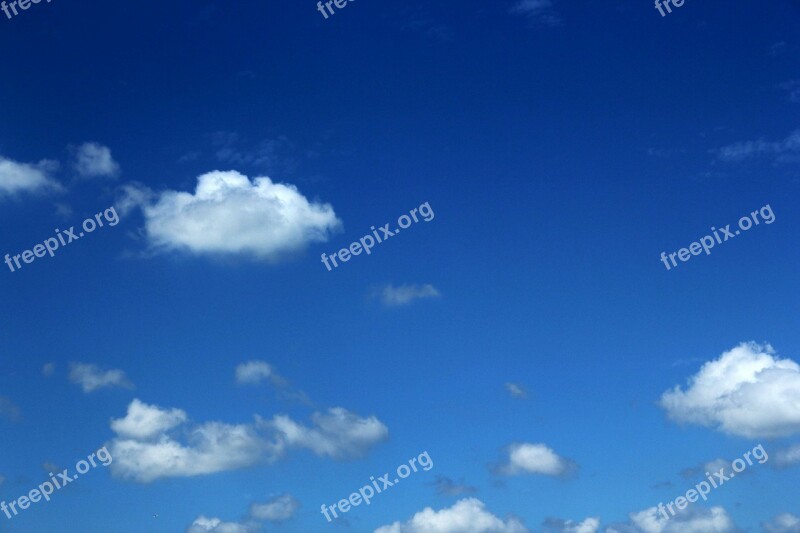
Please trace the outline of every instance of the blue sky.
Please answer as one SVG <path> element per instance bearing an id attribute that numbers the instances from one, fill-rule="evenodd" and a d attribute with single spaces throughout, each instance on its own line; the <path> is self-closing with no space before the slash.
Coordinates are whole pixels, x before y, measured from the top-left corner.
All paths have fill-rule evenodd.
<path id="1" fill-rule="evenodd" d="M 0 18 L 0 198 L 2 255 L 13 257 L 100 213 L 105 226 L 29 263 L 3 268 L 0 352 L 0 500 L 10 503 L 105 445 L 114 459 L 9 519 L 0 511 L 0 532 L 291 532 L 470 533 L 509 532 L 621 533 L 800 532 L 796 490 L 800 463 L 800 337 L 797 275 L 800 181 L 800 5 L 795 1 L 709 3 L 690 0 L 663 18 L 650 2 L 580 3 L 561 0 L 350 2 L 325 20 L 313 2 L 53 2 Z M 656 511 L 705 479 L 702 468 L 739 457 L 761 444 L 770 456 L 668 521 Z M 427 450 L 433 464 L 328 524 L 319 507 L 333 504 Z M 320 260 L 427 202 L 433 215 L 329 272 Z M 767 205 L 775 217 L 667 271 L 659 255 L 673 253 Z"/>

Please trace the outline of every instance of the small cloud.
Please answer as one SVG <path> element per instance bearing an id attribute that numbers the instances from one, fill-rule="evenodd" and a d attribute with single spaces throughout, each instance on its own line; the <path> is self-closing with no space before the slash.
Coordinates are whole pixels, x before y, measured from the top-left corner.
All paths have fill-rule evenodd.
<path id="1" fill-rule="evenodd" d="M 761 139 L 734 143 L 712 151 L 716 156 L 718 160 L 728 163 L 735 163 L 760 157 L 767 157 L 772 159 L 777 162 L 789 162 L 794 160 L 800 152 L 800 129 L 793 132 L 783 140 L 777 141 L 768 141 Z"/>
<path id="2" fill-rule="evenodd" d="M 544 533 L 598 533 L 600 526 L 600 519 L 596 517 L 590 517 L 578 523 L 571 520 L 566 520 L 555 518 L 548 518 L 543 524 Z"/>
<path id="3" fill-rule="evenodd" d="M 785 82 L 778 85 L 779 89 L 786 91 L 787 97 L 789 101 L 796 103 L 800 103 L 800 80 L 790 80 L 792 81 Z"/>
<path id="4" fill-rule="evenodd" d="M 186 533 L 254 533 L 260 530 L 255 524 L 249 524 L 234 522 L 224 522 L 218 518 L 208 518 L 201 514 L 186 530 Z"/>
<path id="5" fill-rule="evenodd" d="M 58 473 L 64 470 L 58 465 L 49 461 L 45 461 L 41 466 L 42 470 L 50 475 Z"/>
<path id="6" fill-rule="evenodd" d="M 118 175 L 120 169 L 118 164 L 113 158 L 109 148 L 100 144 L 92 142 L 88 142 L 79 146 L 75 151 L 75 155 L 74 168 L 82 178 L 89 178 L 108 177 L 113 178 Z"/>
<path id="7" fill-rule="evenodd" d="M 788 448 L 776 451 L 775 454 L 775 459 L 774 463 L 777 468 L 785 468 L 800 464 L 800 444 L 796 444 Z"/>
<path id="8" fill-rule="evenodd" d="M 102 370 L 97 366 L 92 364 L 78 363 L 70 363 L 70 368 L 69 379 L 72 383 L 81 385 L 84 392 L 87 393 L 103 388 L 109 388 L 114 387 L 130 389 L 134 388 L 133 384 L 128 380 L 124 372 L 116 369 L 108 370 Z"/>
<path id="9" fill-rule="evenodd" d="M 505 385 L 506 390 L 515 398 L 523 399 L 527 398 L 527 393 L 525 389 L 521 386 L 513 383 L 508 382 Z"/>
<path id="10" fill-rule="evenodd" d="M 716 473 L 722 471 L 724 475 L 730 475 L 731 469 L 731 465 L 730 461 L 720 458 L 693 467 L 687 468 L 681 471 L 680 474 L 682 478 L 687 479 L 704 478 L 706 472 L 711 473 Z"/>
<path id="11" fill-rule="evenodd" d="M 2 486 L 2 485 L 5 481 L 6 480 L 5 476 L 1 475 L 0 476 L 0 486 Z"/>
<path id="12" fill-rule="evenodd" d="M 573 461 L 560 457 L 550 448 L 543 444 L 535 443 L 516 443 L 508 447 L 508 461 L 497 469 L 499 474 L 511 476 L 527 474 L 554 476 L 565 476 L 577 470 L 577 466 Z"/>
<path id="13" fill-rule="evenodd" d="M 63 203 L 55 203 L 55 215 L 62 218 L 68 218 L 73 215 L 73 211 L 72 207 L 67 204 Z"/>
<path id="14" fill-rule="evenodd" d="M 444 476 L 437 476 L 433 483 L 438 494 L 450 496 L 456 496 L 477 493 L 477 488 L 465 484 L 463 479 L 456 481 Z"/>
<path id="15" fill-rule="evenodd" d="M 622 524 L 615 524 L 606 530 L 607 533 L 685 533 L 689 532 L 700 533 L 733 533 L 738 531 L 733 521 L 723 507 L 717 507 L 708 508 L 691 506 L 684 510 L 678 510 L 675 516 L 664 517 L 657 507 L 653 507 L 629 514 L 629 522 Z"/>
<path id="16" fill-rule="evenodd" d="M 54 374 L 56 367 L 55 363 L 50 362 L 43 365 L 42 370 L 42 372 L 43 376 L 48 377 L 52 376 Z"/>
<path id="17" fill-rule="evenodd" d="M 242 384 L 256 385 L 265 380 L 269 379 L 273 380 L 278 377 L 274 372 L 271 366 L 267 363 L 263 361 L 250 361 L 245 363 L 239 364 L 236 368 L 236 379 L 237 383 Z"/>
<path id="18" fill-rule="evenodd" d="M 265 503 L 261 504 L 253 503 L 250 508 L 250 516 L 255 519 L 264 521 L 277 522 L 282 522 L 290 519 L 301 505 L 295 498 L 288 494 L 285 494 L 272 499 Z"/>
<path id="19" fill-rule="evenodd" d="M 0 418 L 4 418 L 11 422 L 15 422 L 19 419 L 20 415 L 20 410 L 10 399 L 6 397 L 0 396 Z"/>
<path id="20" fill-rule="evenodd" d="M 58 169 L 59 165 L 56 161 L 48 160 L 43 160 L 36 164 L 20 163 L 0 156 L 0 197 L 14 197 L 21 193 L 29 193 L 36 194 L 61 191 L 63 187 L 50 176 Z"/>
<path id="21" fill-rule="evenodd" d="M 381 301 L 386 307 L 391 307 L 407 305 L 418 299 L 432 298 L 439 297 L 441 293 L 432 285 L 428 284 L 422 285 L 407 284 L 399 286 L 387 285 L 379 291 Z"/>
<path id="22" fill-rule="evenodd" d="M 556 26 L 560 23 L 560 19 L 553 10 L 553 4 L 551 0 L 519 0 L 509 9 L 509 13 L 513 14 L 526 16 L 530 20 L 539 24 L 550 26 Z"/>
<path id="23" fill-rule="evenodd" d="M 764 533 L 800 533 L 800 518 L 790 513 L 784 513 L 777 516 L 770 522 L 761 523 Z"/>
<path id="24" fill-rule="evenodd" d="M 770 46 L 769 55 L 772 56 L 776 56 L 785 51 L 786 47 L 786 42 L 782 41 L 774 43 Z"/>

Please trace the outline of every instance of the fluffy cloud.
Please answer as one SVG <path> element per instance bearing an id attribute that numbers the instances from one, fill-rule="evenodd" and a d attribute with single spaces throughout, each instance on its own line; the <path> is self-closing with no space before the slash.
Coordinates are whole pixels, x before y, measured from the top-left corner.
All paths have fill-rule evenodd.
<path id="1" fill-rule="evenodd" d="M 780 450 L 775 453 L 775 465 L 778 467 L 783 468 L 795 465 L 800 463 L 800 444 L 796 444 L 788 448 Z"/>
<path id="2" fill-rule="evenodd" d="M 330 205 L 307 200 L 293 185 L 274 183 L 267 177 L 257 177 L 251 182 L 249 178 L 235 171 L 215 171 L 200 176 L 194 193 L 174 191 L 166 191 L 151 198 L 151 192 L 135 187 L 128 189 L 123 202 L 128 207 L 137 202 L 143 207 L 146 233 L 151 245 L 158 250 L 176 250 L 199 254 L 234 254 L 251 256 L 272 263 L 301 251 L 310 243 L 327 241 L 329 234 L 342 225 Z"/>
<path id="3" fill-rule="evenodd" d="M 288 494 L 284 494 L 269 501 L 263 504 L 253 503 L 250 508 L 250 516 L 255 519 L 276 522 L 286 521 L 292 517 L 300 506 L 300 504 L 295 498 Z"/>
<path id="4" fill-rule="evenodd" d="M 630 520 L 627 524 L 616 525 L 607 529 L 607 533 L 732 533 L 737 530 L 733 521 L 722 507 L 705 508 L 692 506 L 682 511 L 667 520 L 663 516 L 656 507 L 630 514 Z"/>
<path id="5" fill-rule="evenodd" d="M 513 14 L 523 15 L 534 21 L 548 25 L 555 25 L 559 24 L 560 20 L 553 10 L 553 5 L 551 0 L 519 0 L 510 8 L 509 12 Z"/>
<path id="6" fill-rule="evenodd" d="M 516 443 L 509 446 L 507 463 L 500 467 L 500 473 L 508 475 L 533 474 L 556 476 L 564 475 L 575 469 L 574 463 L 557 455 L 552 449 L 543 444 L 525 443 Z"/>
<path id="7" fill-rule="evenodd" d="M 408 521 L 404 523 L 398 522 L 376 529 L 373 533 L 529 533 L 528 529 L 518 520 L 514 518 L 510 518 L 505 521 L 487 511 L 484 503 L 474 497 L 458 501 L 454 506 L 439 511 L 435 511 L 429 507 L 417 513 Z"/>
<path id="8" fill-rule="evenodd" d="M 276 375 L 270 365 L 263 361 L 251 361 L 237 365 L 236 370 L 235 369 L 237 383 L 242 384 L 257 384 L 264 380 L 276 377 Z"/>
<path id="9" fill-rule="evenodd" d="M 36 164 L 20 163 L 0 156 L 0 197 L 7 196 L 14 196 L 20 193 L 39 193 L 62 190 L 62 186 L 49 175 L 58 168 L 58 163 L 50 160 L 43 160 Z"/>
<path id="10" fill-rule="evenodd" d="M 255 525 L 251 524 L 224 522 L 217 518 L 208 518 L 201 515 L 187 528 L 186 533 L 253 533 L 259 530 Z"/>
<path id="11" fill-rule="evenodd" d="M 762 139 L 751 141 L 738 142 L 718 149 L 714 151 L 718 159 L 725 162 L 739 162 L 756 157 L 770 157 L 774 158 L 778 161 L 788 161 L 794 159 L 800 152 L 800 129 L 793 131 L 786 139 L 779 141 L 766 141 Z"/>
<path id="12" fill-rule="evenodd" d="M 762 527 L 765 533 L 800 533 L 800 518 L 794 515 L 788 513 L 784 513 L 775 517 L 771 522 L 766 523 L 762 523 Z"/>
<path id="13" fill-rule="evenodd" d="M 115 177 L 119 172 L 119 166 L 112 156 L 109 148 L 97 143 L 87 142 L 78 147 L 75 154 L 75 161 L 74 166 L 79 175 L 86 178 L 103 177 Z"/>
<path id="14" fill-rule="evenodd" d="M 571 520 L 553 519 L 548 519 L 543 525 L 544 529 L 546 533 L 597 533 L 600 526 L 600 519 L 595 517 L 590 517 L 581 522 L 577 523 Z"/>
<path id="15" fill-rule="evenodd" d="M 386 306 L 400 306 L 410 304 L 415 300 L 427 298 L 437 297 L 441 294 L 434 286 L 429 284 L 423 285 L 411 285 L 408 284 L 399 286 L 387 285 L 380 290 L 380 296 L 382 303 Z"/>
<path id="16" fill-rule="evenodd" d="M 115 387 L 133 389 L 133 384 L 128 380 L 124 372 L 116 369 L 112 370 L 102 370 L 94 364 L 75 363 L 71 363 L 70 368 L 69 379 L 72 383 L 80 385 L 85 393 L 88 393 L 103 388 Z"/>
<path id="17" fill-rule="evenodd" d="M 227 424 L 220 422 L 189 424 L 187 414 L 179 409 L 166 409 L 133 399 L 125 417 L 111 421 L 111 428 L 118 436 L 107 445 L 115 461 L 110 465 L 114 476 L 144 483 L 167 477 L 191 477 L 247 467 L 258 463 L 276 461 L 292 448 L 307 448 L 319 455 L 339 460 L 362 456 L 373 446 L 387 437 L 389 431 L 376 417 L 362 418 L 341 408 L 330 409 L 327 414 L 315 413 L 312 418 L 315 427 L 309 428 L 284 415 L 275 416 L 272 421 L 266 421 L 257 416 L 254 424 Z"/>
<path id="18" fill-rule="evenodd" d="M 662 394 L 660 404 L 675 422 L 701 425 L 732 434 L 750 438 L 786 436 L 800 431 L 800 365 L 791 360 L 776 358 L 772 346 L 744 343 L 731 350 L 722 354 L 719 359 L 706 363 L 696 375 L 690 378 L 688 387 L 685 391 L 679 386 Z"/>
<path id="19" fill-rule="evenodd" d="M 312 415 L 313 428 L 298 423 L 284 415 L 277 415 L 270 421 L 260 421 L 261 425 L 276 432 L 282 447 L 305 448 L 320 456 L 325 456 L 335 459 L 352 459 L 364 456 L 370 448 L 388 438 L 388 428 L 375 417 L 362 418 L 338 406 L 328 410 L 325 414 L 317 412 Z"/>

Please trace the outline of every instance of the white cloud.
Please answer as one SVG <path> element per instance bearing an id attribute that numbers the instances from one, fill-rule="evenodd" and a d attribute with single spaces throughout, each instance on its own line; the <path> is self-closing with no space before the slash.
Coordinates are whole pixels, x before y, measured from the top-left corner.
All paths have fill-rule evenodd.
<path id="1" fill-rule="evenodd" d="M 500 472 L 507 475 L 534 474 L 556 476 L 565 475 L 575 468 L 574 463 L 557 455 L 552 449 L 543 444 L 525 443 L 516 443 L 509 446 L 509 453 L 508 462 L 500 468 Z"/>
<path id="2" fill-rule="evenodd" d="M 800 533 L 800 518 L 789 513 L 784 513 L 777 516 L 769 523 L 762 523 L 762 527 L 765 533 Z"/>
<path id="3" fill-rule="evenodd" d="M 131 389 L 133 385 L 127 378 L 124 372 L 116 369 L 110 370 L 102 370 L 94 364 L 74 363 L 70 363 L 70 368 L 69 379 L 72 383 L 81 385 L 84 392 L 87 393 L 103 388 L 115 387 Z"/>
<path id="4" fill-rule="evenodd" d="M 276 522 L 286 521 L 292 517 L 300 506 L 300 504 L 295 498 L 288 494 L 285 494 L 278 497 L 274 498 L 263 504 L 253 503 L 250 508 L 250 516 L 255 519 Z"/>
<path id="5" fill-rule="evenodd" d="M 543 524 L 547 533 L 595 533 L 599 530 L 600 524 L 599 518 L 591 517 L 577 523 L 571 520 L 549 519 Z"/>
<path id="6" fill-rule="evenodd" d="M 732 533 L 737 530 L 734 523 L 723 507 L 706 508 L 691 506 L 673 516 L 667 511 L 669 519 L 664 518 L 663 514 L 655 507 L 630 514 L 630 521 L 625 524 L 617 525 L 607 529 L 607 533 Z"/>
<path id="7" fill-rule="evenodd" d="M 167 409 L 133 400 L 125 417 L 111 421 L 111 428 L 118 436 L 107 445 L 115 461 L 110 465 L 114 476 L 144 483 L 167 477 L 187 477 L 209 474 L 251 466 L 263 461 L 270 462 L 277 460 L 292 448 L 307 448 L 319 455 L 339 459 L 359 457 L 388 436 L 388 429 L 375 417 L 361 418 L 341 408 L 330 409 L 327 414 L 316 413 L 312 417 L 315 427 L 309 428 L 284 415 L 275 416 L 272 421 L 266 421 L 257 416 L 254 424 L 228 424 L 220 422 L 189 424 L 187 414 L 179 409 Z"/>
<path id="8" fill-rule="evenodd" d="M 382 303 L 387 306 L 400 306 L 409 304 L 418 299 L 438 297 L 441 293 L 431 284 L 419 285 L 407 284 L 399 286 L 387 285 L 381 289 L 380 294 Z"/>
<path id="9" fill-rule="evenodd" d="M 529 533 L 528 529 L 518 520 L 514 518 L 509 518 L 505 521 L 490 513 L 486 508 L 484 503 L 474 498 L 467 498 L 459 501 L 452 507 L 436 511 L 429 507 L 417 513 L 408 521 L 404 523 L 398 522 L 376 529 L 373 533 Z"/>
<path id="10" fill-rule="evenodd" d="M 527 398 L 527 392 L 522 386 L 509 382 L 504 385 L 506 389 L 513 397 L 522 399 Z"/>
<path id="11" fill-rule="evenodd" d="M 660 404 L 666 411 L 670 419 L 680 423 L 687 423 L 705 426 L 731 434 L 752 438 L 786 436 L 800 431 L 800 365 L 791 360 L 776 358 L 772 346 L 753 343 L 743 343 L 731 350 L 722 354 L 719 359 L 706 363 L 697 374 L 689 379 L 689 384 L 685 392 L 679 385 L 661 395 Z"/>
<path id="12" fill-rule="evenodd" d="M 63 190 L 62 186 L 49 175 L 58 168 L 58 163 L 50 160 L 43 160 L 36 164 L 20 163 L 0 156 L 0 196 L 13 196 L 23 192 L 30 193 L 40 193 Z"/>
<path id="13" fill-rule="evenodd" d="M 800 444 L 796 444 L 786 449 L 778 450 L 775 454 L 775 465 L 782 468 L 789 467 L 800 463 Z"/>
<path id="14" fill-rule="evenodd" d="M 317 412 L 312 415 L 313 428 L 298 423 L 284 415 L 275 415 L 271 421 L 261 421 L 261 425 L 275 431 L 280 444 L 285 447 L 305 448 L 320 456 L 325 456 L 335 459 L 351 459 L 364 456 L 370 448 L 388 438 L 388 428 L 374 416 L 366 418 L 360 417 L 340 407 L 329 408 L 326 414 Z"/>
<path id="15" fill-rule="evenodd" d="M 509 12 L 513 14 L 517 14 L 526 16 L 534 21 L 548 25 L 558 25 L 560 20 L 553 10 L 553 5 L 551 0 L 519 0 L 510 8 Z"/>
<path id="16" fill-rule="evenodd" d="M 254 525 L 238 523 L 224 522 L 217 518 L 208 518 L 201 514 L 187 529 L 185 533 L 252 533 L 259 530 Z"/>
<path id="17" fill-rule="evenodd" d="M 251 182 L 249 178 L 235 171 L 215 171 L 199 176 L 195 193 L 171 191 L 161 193 L 152 201 L 146 189 L 128 191 L 125 198 L 128 204 L 140 202 L 144 211 L 146 235 L 154 249 L 166 251 L 184 251 L 196 254 L 218 255 L 223 254 L 246 255 L 270 262 L 275 262 L 302 251 L 310 243 L 327 241 L 329 234 L 341 225 L 331 205 L 307 200 L 294 185 L 275 183 L 267 177 L 257 177 Z"/>
<path id="18" fill-rule="evenodd" d="M 276 376 L 271 366 L 267 363 L 263 361 L 250 361 L 237 365 L 236 370 L 235 369 L 237 383 L 242 384 L 257 384 L 264 380 Z"/>
<path id="19" fill-rule="evenodd" d="M 103 177 L 114 177 L 118 175 L 119 171 L 119 165 L 114 160 L 108 147 L 92 142 L 87 142 L 78 147 L 75 156 L 75 161 L 74 166 L 76 170 L 81 176 L 86 178 Z"/>
<path id="20" fill-rule="evenodd" d="M 718 149 L 714 151 L 719 159 L 726 162 L 740 162 L 754 157 L 767 156 L 774 157 L 778 161 L 788 161 L 800 153 L 800 128 L 791 133 L 786 139 L 779 141 L 766 141 L 762 139 L 751 141 L 738 142 Z"/>
<path id="21" fill-rule="evenodd" d="M 126 416 L 120 419 L 112 420 L 111 429 L 121 437 L 139 440 L 146 440 L 151 439 L 187 421 L 187 415 L 183 410 L 177 409 L 165 410 L 153 405 L 146 404 L 135 398 L 129 405 Z"/>

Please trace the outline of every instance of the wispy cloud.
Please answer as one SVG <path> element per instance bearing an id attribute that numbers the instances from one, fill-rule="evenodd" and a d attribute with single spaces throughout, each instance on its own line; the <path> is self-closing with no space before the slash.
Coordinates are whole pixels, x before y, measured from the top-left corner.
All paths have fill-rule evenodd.
<path id="1" fill-rule="evenodd" d="M 539 24 L 553 26 L 560 24 L 560 18 L 555 12 L 553 8 L 553 4 L 551 0 L 518 0 L 509 10 L 510 13 L 525 16 L 532 21 Z"/>
<path id="2" fill-rule="evenodd" d="M 378 292 L 382 303 L 386 306 L 391 307 L 407 305 L 416 300 L 430 298 L 434 298 L 440 296 L 439 291 L 431 284 L 420 285 L 414 284 L 408 284 L 397 286 L 389 285 L 385 286 Z"/>
<path id="3" fill-rule="evenodd" d="M 465 484 L 463 479 L 456 481 L 450 478 L 443 476 L 437 476 L 432 484 L 435 486 L 437 493 L 449 496 L 456 496 L 476 493 L 478 491 L 475 487 Z"/>
<path id="4" fill-rule="evenodd" d="M 255 519 L 277 523 L 289 520 L 300 507 L 300 502 L 292 496 L 288 494 L 284 494 L 268 501 L 262 504 L 257 503 L 253 503 L 250 508 L 250 516 Z"/>
<path id="5" fill-rule="evenodd" d="M 8 398 L 0 395 L 0 418 L 4 418 L 10 421 L 14 422 L 18 420 L 20 416 L 20 409 Z"/>
<path id="6" fill-rule="evenodd" d="M 81 145 L 75 149 L 75 160 L 73 165 L 80 177 L 87 178 L 99 178 L 101 177 L 112 178 L 116 177 L 119 173 L 120 168 L 118 163 L 113 159 L 110 148 L 94 142 L 88 142 Z"/>
<path id="7" fill-rule="evenodd" d="M 508 382 L 504 385 L 506 389 L 510 395 L 516 398 L 523 399 L 527 398 L 527 391 L 520 385 Z"/>
<path id="8" fill-rule="evenodd" d="M 43 160 L 34 164 L 17 162 L 0 156 L 0 198 L 17 196 L 22 193 L 31 193 L 35 194 L 60 191 L 64 188 L 50 175 L 59 168 L 58 162 L 51 160 Z"/>
<path id="9" fill-rule="evenodd" d="M 767 141 L 762 139 L 749 141 L 744 141 L 731 144 L 712 151 L 720 161 L 731 163 L 741 162 L 750 159 L 760 157 L 768 157 L 773 159 L 778 162 L 790 162 L 795 160 L 800 154 L 800 129 L 793 131 L 788 137 L 780 141 Z"/>

